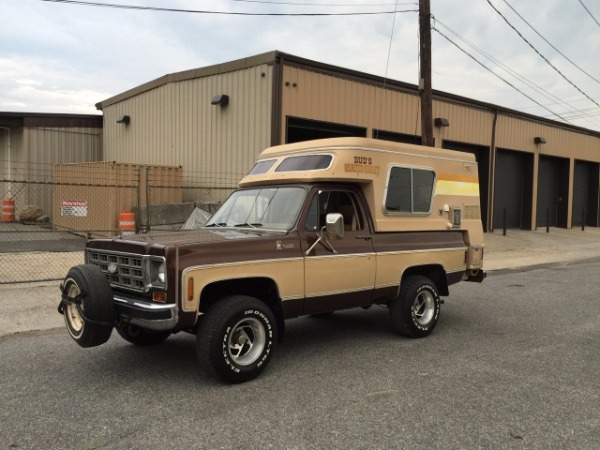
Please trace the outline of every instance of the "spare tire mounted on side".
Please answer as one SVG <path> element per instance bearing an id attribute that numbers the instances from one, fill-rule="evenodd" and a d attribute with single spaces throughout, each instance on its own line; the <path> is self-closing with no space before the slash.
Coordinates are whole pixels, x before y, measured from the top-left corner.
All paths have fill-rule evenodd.
<path id="1" fill-rule="evenodd" d="M 93 347 L 105 343 L 110 337 L 114 324 L 114 310 L 112 290 L 104 274 L 98 266 L 90 264 L 84 264 L 71 268 L 60 287 L 62 294 L 62 299 L 58 309 L 64 316 L 66 327 L 71 337 L 82 347 Z"/>

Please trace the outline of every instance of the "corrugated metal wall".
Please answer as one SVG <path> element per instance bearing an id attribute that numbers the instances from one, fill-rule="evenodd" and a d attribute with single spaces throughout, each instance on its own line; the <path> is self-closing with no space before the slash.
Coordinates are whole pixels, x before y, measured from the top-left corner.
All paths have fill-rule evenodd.
<path id="1" fill-rule="evenodd" d="M 291 116 L 364 127 L 368 129 L 367 135 L 371 136 L 374 129 L 414 135 L 421 135 L 420 108 L 420 100 L 419 95 L 382 88 L 355 80 L 343 78 L 291 66 L 285 66 L 283 71 L 281 136 L 285 136 L 285 116 Z M 434 129 L 435 145 L 441 148 L 443 139 L 489 146 L 491 141 L 493 113 L 455 104 L 435 100 L 433 104 L 433 116 L 447 118 L 452 126 Z"/>
<path id="2" fill-rule="evenodd" d="M 251 68 L 203 77 L 171 82 L 104 108 L 105 140 L 105 153 L 104 158 L 120 162 L 182 165 L 184 173 L 184 184 L 204 185 L 212 187 L 232 188 L 252 166 L 258 153 L 270 145 L 273 78 L 273 69 L 271 65 L 263 64 Z M 229 104 L 224 107 L 211 105 L 211 99 L 218 94 L 229 95 Z M 120 115 L 130 115 L 129 125 L 115 123 Z M 215 201 L 219 199 L 212 198 L 206 200 Z"/>
<path id="3" fill-rule="evenodd" d="M 15 198 L 17 212 L 24 206 L 30 204 L 39 206 L 49 215 L 52 205 L 52 194 L 53 170 L 54 164 L 87 161 L 98 161 L 102 154 L 102 129 L 91 127 L 72 128 L 68 127 L 25 127 L 11 129 L 11 151 L 9 164 L 7 151 L 3 155 L 4 159 L 2 163 L 6 168 L 2 173 L 7 173 L 10 164 L 10 183 L 4 183 L 2 195 Z"/>
<path id="4" fill-rule="evenodd" d="M 408 86 L 395 85 L 396 90 L 381 87 L 381 80 L 342 69 L 292 60 L 288 55 L 284 61 L 280 79 L 275 75 L 280 66 L 274 55 L 270 62 L 261 61 L 250 67 L 235 62 L 207 72 L 200 69 L 166 76 L 130 95 L 124 93 L 104 107 L 105 151 L 104 158 L 121 162 L 178 165 L 184 166 L 184 183 L 210 187 L 213 193 L 205 199 L 183 197 L 188 201 L 219 201 L 236 185 L 240 177 L 247 172 L 259 152 L 270 145 L 272 132 L 283 144 L 286 134 L 286 120 L 287 116 L 367 128 L 367 135 L 372 136 L 375 129 L 409 135 L 421 135 L 419 95 Z M 449 127 L 434 127 L 435 146 L 443 148 L 445 142 L 478 146 L 485 151 L 493 146 L 507 150 L 525 152 L 533 155 L 533 185 L 538 186 L 539 157 L 543 155 L 568 158 L 571 172 L 576 160 L 600 162 L 600 137 L 579 130 L 564 128 L 499 109 L 496 117 L 493 106 L 475 102 L 471 105 L 467 99 L 440 94 L 433 100 L 433 116 L 448 119 Z M 215 94 L 227 94 L 230 98 L 229 106 L 222 108 L 209 104 Z M 522 199 L 532 210 L 528 216 L 536 217 L 537 193 L 534 189 L 530 199 Z M 491 151 L 482 161 L 489 161 L 488 171 L 493 169 L 495 155 Z M 117 124 L 116 119 L 122 115 L 130 115 L 130 125 Z M 490 175 L 488 196 L 493 199 L 494 176 Z M 546 144 L 534 144 L 535 136 L 545 137 Z M 275 104 L 273 95 L 281 91 L 280 104 Z M 493 202 L 490 200 L 489 222 L 493 214 Z M 573 191 L 573 180 L 571 175 L 569 193 Z M 270 129 L 275 122 L 280 130 Z"/>

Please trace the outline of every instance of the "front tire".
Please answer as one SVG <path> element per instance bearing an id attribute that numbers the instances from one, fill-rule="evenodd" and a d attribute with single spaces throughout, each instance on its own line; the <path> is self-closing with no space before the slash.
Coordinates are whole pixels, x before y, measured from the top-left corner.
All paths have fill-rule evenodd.
<path id="1" fill-rule="evenodd" d="M 117 327 L 117 333 L 125 340 L 137 346 L 150 346 L 160 344 L 170 336 L 171 332 L 163 332 L 159 331 L 155 332 L 147 330 L 131 324 L 122 324 Z"/>
<path id="2" fill-rule="evenodd" d="M 70 335 L 77 344 L 85 348 L 97 346 L 105 343 L 109 338 L 113 329 L 114 313 L 112 290 L 104 274 L 98 266 L 89 264 L 75 266 L 71 268 L 62 284 L 61 289 L 63 293 L 63 301 L 61 305 L 66 327 Z"/>
<path id="3" fill-rule="evenodd" d="M 400 335 L 412 338 L 420 338 L 428 336 L 434 329 L 438 321 L 440 312 L 440 300 L 438 291 L 436 286 L 429 278 L 422 276 L 409 276 L 402 284 L 399 296 L 390 303 L 389 309 L 392 325 L 395 331 Z"/>
<path id="4" fill-rule="evenodd" d="M 200 326 L 197 337 L 197 354 L 201 365 L 209 368 L 221 379 L 230 383 L 239 383 L 251 380 L 259 375 L 266 367 L 272 356 L 277 338 L 276 324 L 274 314 L 268 306 L 256 298 L 240 295 L 236 295 L 221 299 L 208 310 L 201 318 Z"/>

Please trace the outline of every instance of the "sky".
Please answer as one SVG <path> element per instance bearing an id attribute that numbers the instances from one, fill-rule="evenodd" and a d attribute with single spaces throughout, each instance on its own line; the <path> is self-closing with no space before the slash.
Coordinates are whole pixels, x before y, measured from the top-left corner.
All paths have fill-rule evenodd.
<path id="1" fill-rule="evenodd" d="M 275 50 L 314 60 L 418 85 L 419 73 L 418 1 L 392 0 L 97 0 L 96 3 L 205 11 L 281 14 L 336 13 L 330 16 L 264 16 L 126 9 L 41 0 L 1 0 L 0 19 L 0 111 L 99 114 L 94 104 L 136 86 L 170 73 L 216 64 Z M 433 88 L 600 132 L 600 0 L 431 0 Z M 341 15 L 363 12 L 382 14 Z"/>

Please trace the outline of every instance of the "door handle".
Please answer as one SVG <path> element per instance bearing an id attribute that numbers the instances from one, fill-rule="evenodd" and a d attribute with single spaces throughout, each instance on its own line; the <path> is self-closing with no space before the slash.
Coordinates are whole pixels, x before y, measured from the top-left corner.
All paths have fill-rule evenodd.
<path id="1" fill-rule="evenodd" d="M 362 239 L 367 241 L 372 239 L 372 237 L 370 236 L 356 236 L 355 239 Z"/>

